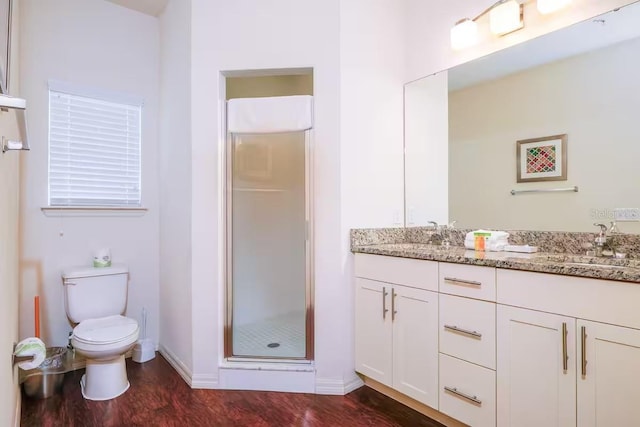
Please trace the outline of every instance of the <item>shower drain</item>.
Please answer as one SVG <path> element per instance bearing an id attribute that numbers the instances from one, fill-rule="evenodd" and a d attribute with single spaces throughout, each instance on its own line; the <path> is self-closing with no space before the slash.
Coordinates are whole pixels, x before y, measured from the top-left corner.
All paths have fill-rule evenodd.
<path id="1" fill-rule="evenodd" d="M 272 348 L 276 348 L 280 346 L 280 343 L 273 342 L 275 343 L 271 343 L 267 344 L 267 347 Z"/>

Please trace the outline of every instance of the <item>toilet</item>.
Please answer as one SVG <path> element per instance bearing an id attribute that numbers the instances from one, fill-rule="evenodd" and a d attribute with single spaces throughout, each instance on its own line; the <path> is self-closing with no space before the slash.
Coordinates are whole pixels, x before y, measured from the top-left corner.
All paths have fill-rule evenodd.
<path id="1" fill-rule="evenodd" d="M 139 336 L 139 327 L 136 320 L 123 316 L 126 307 L 128 282 L 128 266 L 115 264 L 109 267 L 98 268 L 88 267 L 72 267 L 64 270 L 62 276 L 64 290 L 65 312 L 74 326 L 71 342 L 76 352 L 86 358 L 86 371 L 81 380 L 82 393 L 85 399 L 99 401 L 112 399 L 126 392 L 130 386 L 127 376 L 124 356 L 135 344 Z"/>

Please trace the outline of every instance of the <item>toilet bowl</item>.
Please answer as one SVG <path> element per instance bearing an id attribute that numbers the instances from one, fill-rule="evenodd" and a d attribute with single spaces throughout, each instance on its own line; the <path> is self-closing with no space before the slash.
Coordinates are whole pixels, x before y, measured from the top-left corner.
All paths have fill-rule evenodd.
<path id="1" fill-rule="evenodd" d="M 86 357 L 86 371 L 81 381 L 82 393 L 85 398 L 91 400 L 106 400 L 114 398 L 126 392 L 129 387 L 124 356 L 135 344 L 139 336 L 139 328 L 136 320 L 123 316 L 126 308 L 128 283 L 128 268 L 121 264 L 114 264 L 110 267 L 95 268 L 84 266 L 67 268 L 62 274 L 65 298 L 65 310 L 72 325 L 75 325 L 70 341 L 78 354 Z"/>
<path id="2" fill-rule="evenodd" d="M 88 319 L 82 322 L 74 328 L 71 341 L 76 352 L 86 358 L 86 371 L 81 380 L 82 396 L 90 400 L 108 400 L 119 396 L 128 390 L 130 385 L 127 376 L 124 356 L 135 344 L 139 336 L 139 329 L 138 324 L 135 320 L 119 315 L 94 319 Z"/>

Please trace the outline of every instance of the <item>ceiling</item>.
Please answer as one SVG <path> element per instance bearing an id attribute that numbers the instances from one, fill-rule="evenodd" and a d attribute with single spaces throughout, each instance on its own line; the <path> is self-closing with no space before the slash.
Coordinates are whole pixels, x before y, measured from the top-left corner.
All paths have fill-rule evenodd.
<path id="1" fill-rule="evenodd" d="M 160 15 L 165 8 L 169 0 L 106 0 L 112 3 L 156 17 Z"/>

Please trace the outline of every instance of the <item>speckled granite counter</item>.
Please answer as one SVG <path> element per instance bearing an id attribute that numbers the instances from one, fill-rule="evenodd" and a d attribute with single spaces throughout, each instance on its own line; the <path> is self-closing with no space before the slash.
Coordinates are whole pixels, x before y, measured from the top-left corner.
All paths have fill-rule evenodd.
<path id="1" fill-rule="evenodd" d="M 493 267 L 591 278 L 640 283 L 640 260 L 635 259 L 615 260 L 617 259 L 591 257 L 573 254 L 545 253 L 526 254 L 506 252 L 477 252 L 460 247 L 453 246 L 448 248 L 440 246 L 421 243 L 391 243 L 391 237 L 385 243 L 352 245 L 351 250 L 355 253 L 363 253 L 446 262 Z"/>

